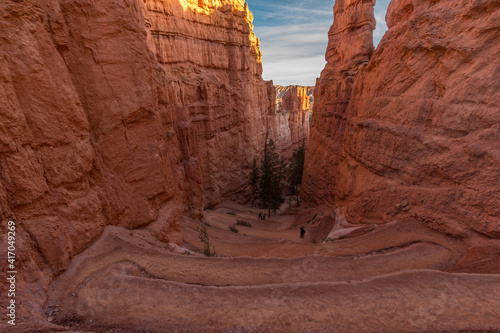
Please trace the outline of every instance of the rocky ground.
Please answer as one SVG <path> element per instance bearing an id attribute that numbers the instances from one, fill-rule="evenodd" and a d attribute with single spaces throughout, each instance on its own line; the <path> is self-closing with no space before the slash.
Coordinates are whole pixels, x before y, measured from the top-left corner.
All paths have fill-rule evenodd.
<path id="1" fill-rule="evenodd" d="M 32 326 L 21 325 L 18 329 L 46 331 L 68 330 L 102 332 L 384 332 L 494 332 L 500 330 L 500 267 L 495 256 L 479 258 L 480 254 L 458 240 L 446 237 L 410 219 L 387 225 L 375 225 L 360 232 L 327 242 L 313 243 L 310 234 L 328 209 L 318 208 L 273 216 L 263 221 L 258 219 L 259 209 L 226 202 L 206 212 L 202 222 L 183 217 L 181 222 L 185 247 L 164 244 L 156 240 L 145 230 L 127 230 L 109 225 L 99 240 L 73 260 L 68 270 L 57 278 L 51 287 L 49 300 L 45 307 L 48 324 Z M 203 257 L 197 229 L 205 227 L 217 254 L 213 257 Z M 299 226 L 307 227 L 305 239 L 299 237 Z M 238 220 L 250 223 L 251 227 L 235 225 Z M 239 233 L 228 230 L 234 224 Z M 466 271 L 481 271 L 473 274 Z"/>

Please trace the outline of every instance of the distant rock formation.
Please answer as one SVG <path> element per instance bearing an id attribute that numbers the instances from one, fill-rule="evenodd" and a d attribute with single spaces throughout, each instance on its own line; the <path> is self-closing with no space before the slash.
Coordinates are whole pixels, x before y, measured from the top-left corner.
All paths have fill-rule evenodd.
<path id="1" fill-rule="evenodd" d="M 305 89 L 305 94 L 309 97 L 308 109 L 311 113 L 313 111 L 314 99 L 314 86 L 296 86 L 298 85 L 285 86 L 276 85 L 274 86 L 276 93 L 276 107 L 277 111 L 281 111 L 282 108 L 283 96 L 291 90 L 303 95 L 304 93 L 302 90 Z M 301 103 L 305 104 L 305 98 L 301 96 Z"/>
<path id="2" fill-rule="evenodd" d="M 432 1 L 392 0 L 387 15 L 388 31 L 375 51 L 372 42 L 372 31 L 375 26 L 373 11 L 374 1 L 348 1 L 336 0 L 334 10 L 334 23 L 329 33 L 329 43 L 326 55 L 327 63 L 315 87 L 315 102 L 310 139 L 307 154 L 302 195 L 306 201 L 338 207 L 350 222 L 383 222 L 411 215 L 439 231 L 458 236 L 466 236 L 477 233 L 496 238 L 500 237 L 500 62 L 498 46 L 500 42 L 500 3 L 496 1 Z"/>
<path id="3" fill-rule="evenodd" d="M 277 147 L 283 156 L 288 158 L 292 155 L 293 151 L 300 147 L 302 144 L 307 145 L 310 125 L 310 117 L 313 105 L 313 97 L 314 87 L 297 86 L 295 85 L 285 87 L 277 85 L 275 86 L 276 96 L 276 107 L 275 116 L 269 118 L 274 120 L 269 127 L 269 136 L 275 139 Z"/>

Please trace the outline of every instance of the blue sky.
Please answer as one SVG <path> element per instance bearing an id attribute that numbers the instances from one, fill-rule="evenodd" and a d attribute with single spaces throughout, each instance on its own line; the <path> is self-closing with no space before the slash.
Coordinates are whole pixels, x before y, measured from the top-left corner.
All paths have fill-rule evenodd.
<path id="1" fill-rule="evenodd" d="M 315 85 L 315 81 L 325 64 L 324 57 L 328 39 L 328 31 L 333 21 L 333 10 L 334 0 L 247 0 L 250 9 L 254 15 L 254 31 L 261 42 L 261 50 L 263 54 L 264 80 L 273 80 L 274 84 L 285 85 Z M 376 46 L 387 29 L 385 22 L 385 14 L 390 0 L 378 0 L 374 10 L 377 23 L 377 27 L 374 33 L 374 42 Z"/>

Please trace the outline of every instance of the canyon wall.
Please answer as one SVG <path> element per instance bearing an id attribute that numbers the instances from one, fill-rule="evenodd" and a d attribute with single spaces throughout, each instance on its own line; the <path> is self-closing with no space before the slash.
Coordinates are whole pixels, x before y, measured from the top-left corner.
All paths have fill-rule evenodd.
<path id="1" fill-rule="evenodd" d="M 276 103 L 275 114 L 270 117 L 271 121 L 269 125 L 269 136 L 275 140 L 277 148 L 285 158 L 290 158 L 293 152 L 303 144 L 307 146 L 310 126 L 310 117 L 313 105 L 313 96 L 314 87 L 299 86 L 295 85 L 285 87 L 277 85 L 275 86 L 276 98 Z"/>
<path id="2" fill-rule="evenodd" d="M 258 41 L 252 31 L 252 16 L 245 1 L 193 1 L 189 2 L 169 1 L 153 1 L 143 2 L 143 7 L 148 45 L 155 55 L 155 59 L 170 76 L 163 84 L 162 91 L 167 107 L 176 110 L 174 122 L 178 138 L 181 142 L 181 157 L 194 173 L 188 174 L 185 195 L 185 206 L 199 214 L 199 209 L 220 202 L 221 198 L 234 197 L 244 198 L 250 167 L 254 157 L 264 146 L 266 131 L 266 120 L 273 107 L 272 83 L 262 81 L 261 55 L 258 45 Z"/>
<path id="3" fill-rule="evenodd" d="M 334 8 L 334 23 L 329 33 L 329 43 L 326 55 L 327 64 L 316 84 L 314 110 L 302 192 L 303 199 L 314 204 L 326 204 L 337 208 L 349 221 L 359 223 L 382 223 L 412 215 L 437 230 L 457 236 L 467 236 L 477 233 L 496 238 L 500 236 L 500 3 L 496 1 L 432 1 L 392 0 L 386 18 L 389 29 L 375 51 L 372 42 L 372 34 L 375 24 L 373 12 L 374 1 L 336 1 Z"/>
<path id="4" fill-rule="evenodd" d="M 0 210 L 3 249 L 6 244 L 6 222 L 11 219 L 17 222 L 18 285 L 25 301 L 17 313 L 22 317 L 32 317 L 44 299 L 45 289 L 53 276 L 64 271 L 72 257 L 86 248 L 99 237 L 106 225 L 116 225 L 131 229 L 145 228 L 163 242 L 182 243 L 178 218 L 182 213 L 198 219 L 203 213 L 203 209 L 228 198 L 244 200 L 249 193 L 248 182 L 252 161 L 262 152 L 266 138 L 281 136 L 286 147 L 291 136 L 282 136 L 276 124 L 282 121 L 275 108 L 275 92 L 272 83 L 263 81 L 259 42 L 252 31 L 252 16 L 244 0 L 201 1 L 187 0 L 101 0 L 29 0 L 25 1 L 5 0 L 0 5 Z M 292 129 L 294 138 L 300 138 L 300 129 Z M 300 126 L 304 123 L 293 115 L 292 119 Z M 4 294 L 6 285 L 2 283 L 0 292 Z"/>
<path id="5" fill-rule="evenodd" d="M 295 91 L 291 94 L 298 93 L 296 94 L 301 93 L 302 90 L 305 89 L 305 95 L 306 93 L 309 97 L 309 103 L 308 108 L 312 113 L 314 101 L 314 87 L 312 86 L 300 86 L 296 85 L 286 86 L 275 85 L 276 97 L 276 106 L 277 110 L 281 110 L 284 95 L 288 93 L 290 90 Z"/>

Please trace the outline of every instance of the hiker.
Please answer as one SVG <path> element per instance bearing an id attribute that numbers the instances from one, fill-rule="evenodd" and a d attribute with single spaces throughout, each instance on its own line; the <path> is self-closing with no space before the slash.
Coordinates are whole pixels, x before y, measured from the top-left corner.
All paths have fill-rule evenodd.
<path id="1" fill-rule="evenodd" d="M 302 226 L 300 229 L 300 238 L 304 238 L 305 230 Z"/>
<path id="2" fill-rule="evenodd" d="M 263 215 L 263 219 L 265 222 L 266 214 L 267 213 L 264 213 Z"/>
<path id="3" fill-rule="evenodd" d="M 262 220 L 263 219 L 262 214 L 263 213 L 259 212 L 259 217 L 258 218 Z"/>

